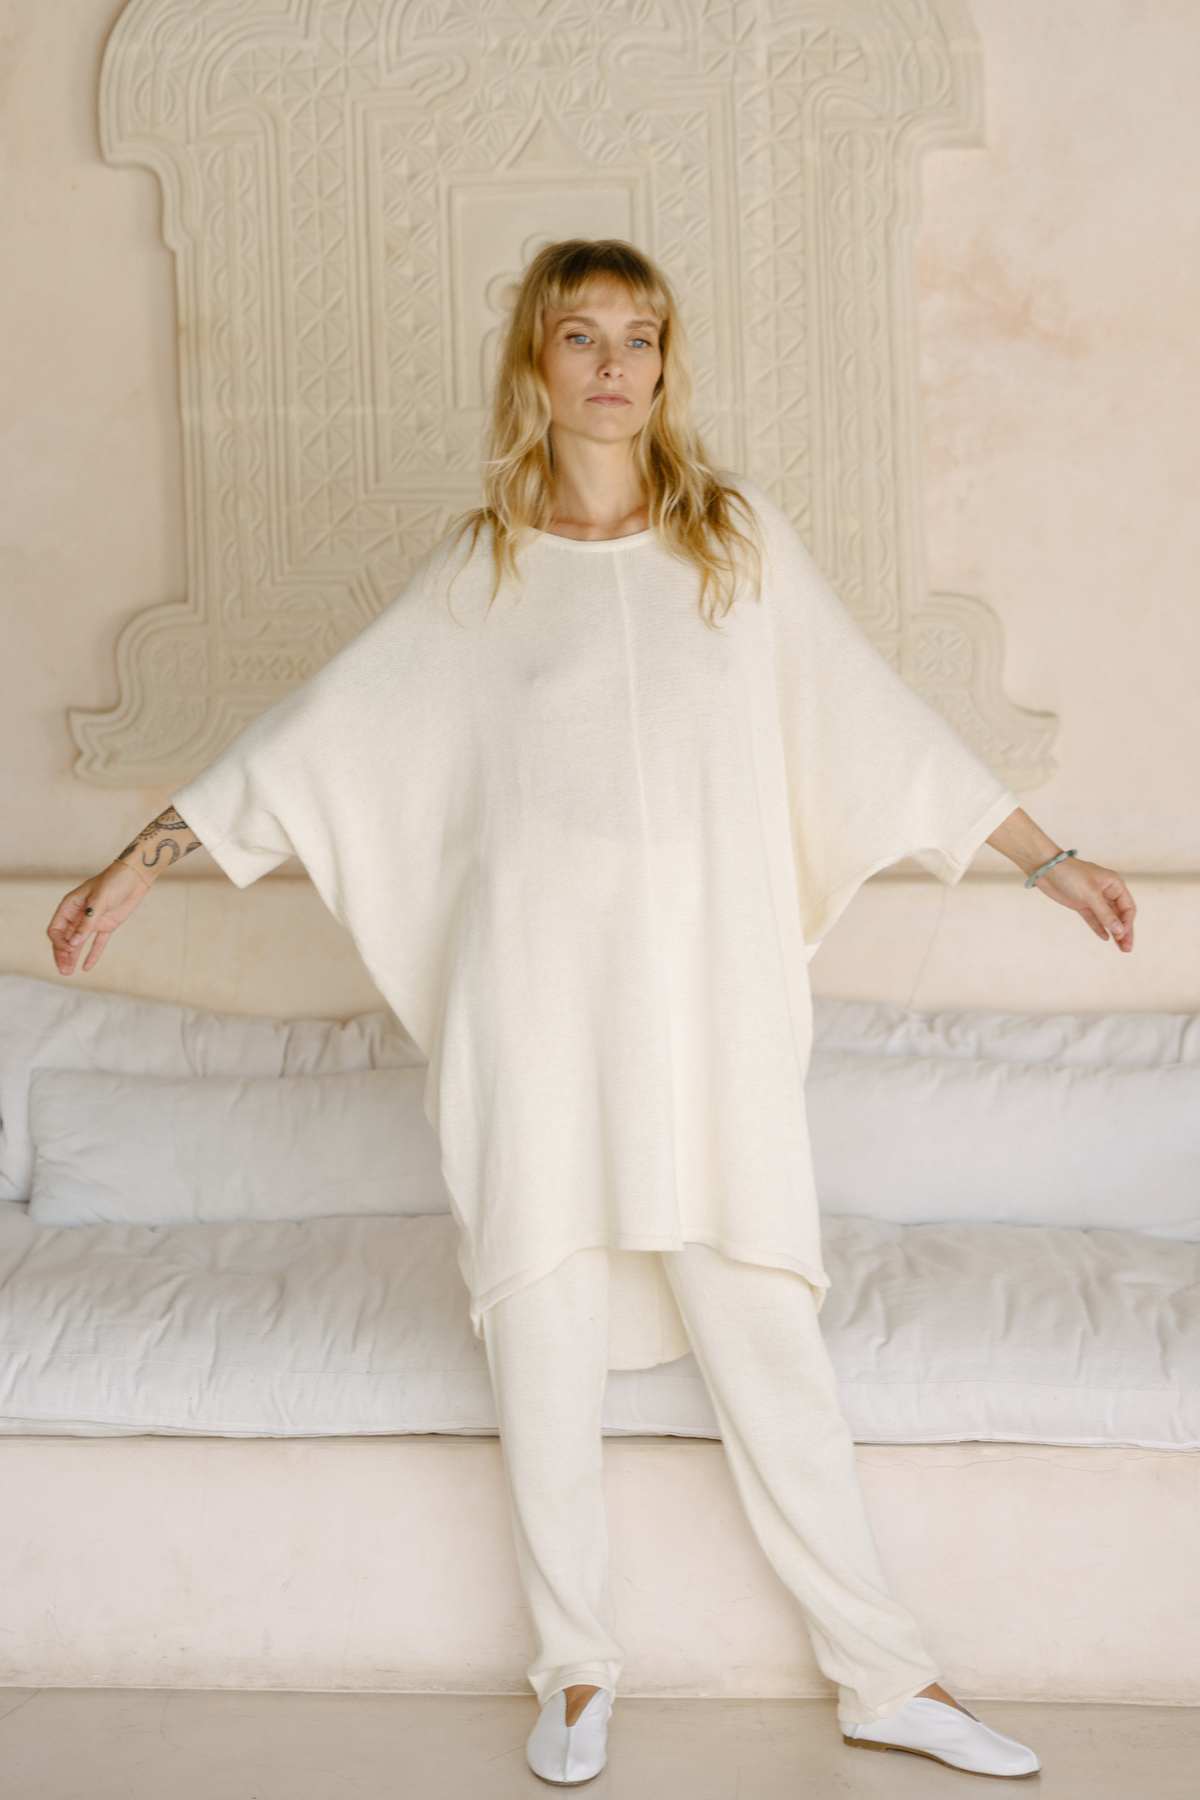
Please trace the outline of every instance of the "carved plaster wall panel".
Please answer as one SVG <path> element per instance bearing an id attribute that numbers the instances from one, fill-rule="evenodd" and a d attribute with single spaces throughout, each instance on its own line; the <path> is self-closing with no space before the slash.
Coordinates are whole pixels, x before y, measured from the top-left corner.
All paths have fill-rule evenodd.
<path id="1" fill-rule="evenodd" d="M 162 182 L 164 238 L 176 257 L 181 411 L 186 488 L 187 594 L 135 617 L 117 641 L 120 701 L 111 711 L 70 710 L 81 778 L 112 785 L 178 782 L 210 760 L 247 719 L 314 671 L 403 585 L 408 570 L 477 495 L 490 376 L 512 282 L 541 243 L 569 235 L 628 237 L 663 261 L 684 305 L 697 366 L 696 416 L 713 459 L 758 478 L 791 516 L 851 609 L 883 650 L 1013 786 L 1032 786 L 1050 771 L 1053 716 L 1019 709 L 1002 695 L 1000 621 L 979 599 L 925 593 L 917 446 L 912 244 L 918 158 L 930 146 L 980 142 L 979 49 L 962 0 L 607 0 L 587 10 L 516 0 L 130 0 L 106 45 L 99 105 L 107 160 L 150 167 Z"/>

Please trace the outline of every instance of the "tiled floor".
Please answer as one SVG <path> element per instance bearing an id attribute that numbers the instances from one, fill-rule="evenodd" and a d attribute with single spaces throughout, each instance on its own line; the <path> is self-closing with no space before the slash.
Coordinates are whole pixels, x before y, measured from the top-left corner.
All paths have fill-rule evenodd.
<path id="1" fill-rule="evenodd" d="M 532 1800 L 551 1791 L 524 1763 L 524 1741 L 537 1712 L 533 1695 L 472 1697 L 125 1689 L 9 1689 L 0 1689 L 0 1800 L 402 1800 Z M 832 1701 L 724 1701 L 640 1699 L 619 1694 L 610 1729 L 608 1767 L 585 1787 L 590 1795 L 635 1800 L 677 1793 L 691 1800 L 929 1800 L 961 1794 L 981 1798 L 981 1778 L 912 1755 L 866 1752 L 841 1743 Z M 958 1694 L 984 1721 L 1036 1748 L 1043 1769 L 1010 1785 L 1016 1794 L 1060 1800 L 1195 1800 L 1200 1791 L 1200 1709 L 989 1702 Z"/>

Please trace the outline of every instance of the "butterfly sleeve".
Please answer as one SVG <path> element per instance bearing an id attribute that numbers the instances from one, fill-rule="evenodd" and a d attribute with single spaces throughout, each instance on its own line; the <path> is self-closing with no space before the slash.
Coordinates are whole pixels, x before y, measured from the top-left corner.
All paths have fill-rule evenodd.
<path id="1" fill-rule="evenodd" d="M 303 684 L 270 706 L 244 726 L 215 759 L 171 795 L 169 802 L 197 835 L 205 849 L 238 887 L 248 886 L 298 852 L 287 828 L 294 804 L 303 804 L 302 788 L 311 747 L 305 725 L 312 726 L 310 699 Z"/>
<path id="2" fill-rule="evenodd" d="M 840 600 L 787 516 L 756 486 L 741 485 L 754 506 L 766 539 L 764 598 L 770 612 L 794 854 L 808 957 L 870 875 L 907 856 L 948 885 L 957 883 L 988 836 L 1020 803 L 1016 795 L 943 717 L 897 673 Z"/>

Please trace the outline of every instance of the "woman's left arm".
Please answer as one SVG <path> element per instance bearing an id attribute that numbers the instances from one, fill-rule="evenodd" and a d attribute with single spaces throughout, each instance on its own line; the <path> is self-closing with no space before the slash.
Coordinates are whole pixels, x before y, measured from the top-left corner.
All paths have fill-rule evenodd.
<path id="1" fill-rule="evenodd" d="M 1081 914 L 1091 930 L 1104 941 L 1111 935 L 1122 951 L 1133 950 L 1136 905 L 1121 875 L 1097 863 L 1070 857 L 1059 862 L 1034 884 L 1053 900 Z M 1012 811 L 986 840 L 1016 864 L 1026 875 L 1058 854 L 1063 847 L 1054 842 L 1020 806 Z"/>

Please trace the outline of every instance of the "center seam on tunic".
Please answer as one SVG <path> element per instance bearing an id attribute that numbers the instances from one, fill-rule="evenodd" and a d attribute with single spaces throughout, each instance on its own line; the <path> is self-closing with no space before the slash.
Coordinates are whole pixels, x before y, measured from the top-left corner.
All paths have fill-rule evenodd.
<path id="1" fill-rule="evenodd" d="M 682 1242 L 682 1216 L 678 1186 L 678 1164 L 675 1116 L 675 1051 L 668 984 L 659 956 L 661 923 L 654 880 L 644 776 L 635 701 L 634 658 L 621 560 L 617 557 L 614 561 L 614 574 L 625 642 L 627 684 L 630 724 L 642 819 L 644 867 L 652 929 L 654 970 L 659 989 L 661 1010 L 665 1023 L 668 1048 L 666 1091 L 669 1107 L 669 1137 L 676 1230 Z"/>

